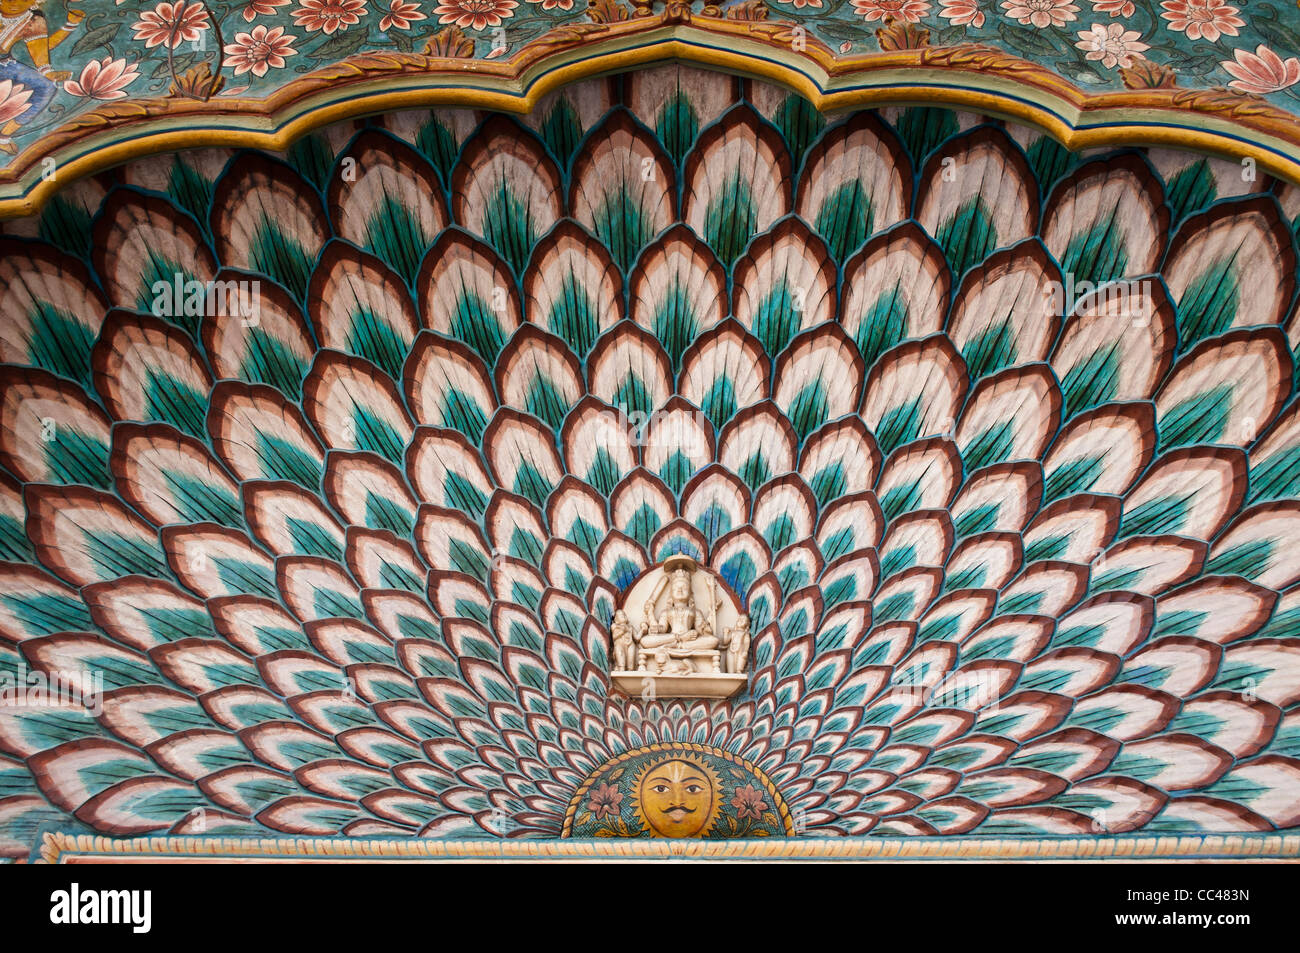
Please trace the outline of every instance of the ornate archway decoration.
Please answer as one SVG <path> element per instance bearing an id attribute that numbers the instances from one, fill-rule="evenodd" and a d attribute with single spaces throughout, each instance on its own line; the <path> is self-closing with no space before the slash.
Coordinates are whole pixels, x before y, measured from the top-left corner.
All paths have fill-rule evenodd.
<path id="1" fill-rule="evenodd" d="M 202 52 L 182 52 L 194 65 L 183 74 L 166 57 L 167 44 L 136 50 L 123 20 L 115 31 L 93 11 L 89 20 L 99 32 L 86 46 L 81 20 L 63 29 L 65 44 L 50 37 L 54 70 L 43 75 L 20 62 L 0 74 L 0 96 L 15 96 L 11 120 L 0 132 L 0 165 L 0 219 L 31 214 L 68 182 L 134 158 L 180 149 L 214 146 L 282 149 L 328 123 L 399 109 L 449 105 L 526 114 L 547 95 L 577 80 L 669 61 L 725 70 L 785 84 L 825 113 L 887 105 L 933 104 L 1010 118 L 1044 129 L 1070 150 L 1136 144 L 1178 146 L 1247 160 L 1280 177 L 1300 182 L 1300 124 L 1295 117 L 1290 50 L 1278 43 L 1295 35 L 1256 12 L 1247 35 L 1266 41 L 1219 63 L 1177 33 L 1156 26 L 1171 51 L 1162 63 L 1133 52 L 1114 61 L 1109 53 L 1087 54 L 1086 19 L 1069 24 L 1079 30 L 1029 31 L 990 12 L 990 24 L 956 26 L 932 16 L 944 29 L 872 16 L 868 0 L 855 3 L 856 20 L 750 1 L 696 12 L 677 2 L 658 12 L 603 0 L 513 45 L 492 45 L 493 30 L 517 29 L 507 10 L 466 32 L 445 13 L 423 33 L 388 28 L 397 39 L 380 46 L 346 29 L 311 52 L 285 47 L 291 70 L 244 64 L 239 50 L 267 32 L 293 29 L 289 8 L 261 18 L 250 34 L 228 24 L 224 57 Z M 1070 59 L 1075 78 L 1045 64 Z M 1196 76 L 1170 67 L 1185 60 L 1199 64 Z M 206 26 L 185 39 L 205 43 Z M 300 43 L 320 37 L 308 28 Z M 332 49 L 351 53 L 331 62 Z M 89 51 L 108 56 L 85 63 Z M 1093 85 L 1076 82 L 1085 69 Z M 1050 58 L 1042 45 L 1060 44 Z M 847 37 L 834 49 L 831 37 Z"/>

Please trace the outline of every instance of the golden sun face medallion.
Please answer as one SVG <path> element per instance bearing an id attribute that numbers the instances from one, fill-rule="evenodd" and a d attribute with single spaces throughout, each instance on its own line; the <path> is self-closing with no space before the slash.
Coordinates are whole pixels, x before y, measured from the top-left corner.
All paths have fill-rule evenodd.
<path id="1" fill-rule="evenodd" d="M 637 814 L 645 827 L 659 837 L 678 838 L 699 837 L 708 833 L 716 820 L 721 806 L 719 798 L 719 779 L 710 767 L 701 762 L 678 757 L 650 764 L 637 780 L 636 793 Z"/>

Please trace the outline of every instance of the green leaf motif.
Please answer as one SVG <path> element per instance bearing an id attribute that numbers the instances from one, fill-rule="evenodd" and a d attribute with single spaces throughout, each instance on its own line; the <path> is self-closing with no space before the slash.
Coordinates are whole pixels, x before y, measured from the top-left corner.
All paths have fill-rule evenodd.
<path id="1" fill-rule="evenodd" d="M 181 207 L 191 213 L 206 237 L 210 238 L 210 220 L 209 215 L 214 189 L 214 183 L 204 177 L 181 156 L 176 156 L 168 175 L 167 193 Z"/>
<path id="2" fill-rule="evenodd" d="M 1188 215 L 1212 203 L 1217 196 L 1217 186 L 1208 160 L 1203 158 L 1189 164 L 1171 179 L 1166 188 L 1166 201 L 1172 212 L 1172 220 L 1175 224 Z"/>
<path id="3" fill-rule="evenodd" d="M 525 203 L 515 196 L 506 181 L 502 180 L 488 199 L 484 212 L 483 227 L 483 236 L 511 267 L 516 275 L 522 274 L 537 237 L 536 229 Z"/>
<path id="4" fill-rule="evenodd" d="M 450 321 L 450 333 L 474 350 L 491 366 L 505 342 L 505 335 L 494 313 L 478 294 L 463 288 L 456 301 L 456 306 Z"/>
<path id="5" fill-rule="evenodd" d="M 38 228 L 38 237 L 81 259 L 89 259 L 91 252 L 91 214 L 82 206 L 61 195 L 55 195 L 46 206 L 41 215 Z"/>
<path id="6" fill-rule="evenodd" d="M 550 331 L 563 339 L 578 356 L 585 356 L 592 346 L 599 331 L 599 322 L 596 310 L 586 289 L 571 269 L 562 282 L 562 292 L 552 303 L 550 312 L 545 323 Z"/>
<path id="7" fill-rule="evenodd" d="M 799 328 L 800 320 L 793 297 L 783 277 L 775 281 L 761 302 L 753 318 L 752 332 L 762 345 L 769 356 L 775 356 L 784 350 Z"/>
<path id="8" fill-rule="evenodd" d="M 540 130 L 542 139 L 555 157 L 559 160 L 560 167 L 565 168 L 576 149 L 582 134 L 581 124 L 576 110 L 568 98 L 561 96 L 543 122 Z"/>
<path id="9" fill-rule="evenodd" d="M 366 224 L 367 248 L 388 264 L 411 285 L 415 280 L 426 250 L 433 237 L 426 235 L 413 210 L 391 195 L 385 194 L 380 206 L 372 213 Z"/>
<path id="10" fill-rule="evenodd" d="M 732 170 L 720 188 L 711 197 L 705 213 L 705 239 L 724 265 L 730 268 L 741 254 L 757 229 L 757 213 L 753 200 L 750 184 L 739 169 Z"/>
<path id="11" fill-rule="evenodd" d="M 418 150 L 433 164 L 445 186 L 449 179 L 451 170 L 457 158 L 458 149 L 452 132 L 438 118 L 431 118 L 420 127 L 415 144 Z"/>
<path id="12" fill-rule="evenodd" d="M 249 328 L 246 344 L 246 350 L 240 370 L 241 379 L 269 384 L 288 396 L 296 399 L 301 396 L 301 384 L 306 372 L 305 363 L 292 353 L 283 342 L 260 327 Z"/>
<path id="13" fill-rule="evenodd" d="M 655 125 L 656 134 L 676 165 L 680 168 L 682 161 L 694 142 L 699 130 L 699 124 L 695 110 L 684 92 L 679 88 L 667 101 L 661 109 Z"/>
<path id="14" fill-rule="evenodd" d="M 808 100 L 797 94 L 790 94 L 783 101 L 773 117 L 773 121 L 785 140 L 797 172 L 809 146 L 826 125 L 825 119 Z"/>
<path id="15" fill-rule="evenodd" d="M 654 315 L 654 333 L 669 355 L 674 371 L 680 370 L 681 358 L 686 348 L 696 336 L 698 326 L 690 304 L 689 293 L 674 276 L 663 294 Z"/>
<path id="16" fill-rule="evenodd" d="M 293 482 L 313 492 L 319 491 L 322 474 L 320 466 L 306 451 L 283 438 L 262 432 L 258 432 L 258 453 L 269 478 Z"/>
<path id="17" fill-rule="evenodd" d="M 1103 220 L 1096 222 L 1085 232 L 1076 233 L 1071 239 L 1061 260 L 1062 274 L 1073 276 L 1076 285 L 1088 282 L 1096 286 L 1123 278 L 1128 264 L 1128 252 L 1119 222 L 1121 210 L 1117 205 Z"/>
<path id="18" fill-rule="evenodd" d="M 1192 444 L 1215 443 L 1226 430 L 1231 405 L 1233 389 L 1231 383 L 1224 383 L 1205 392 L 1183 400 L 1160 416 L 1157 422 L 1160 452 L 1175 447 Z"/>
<path id="19" fill-rule="evenodd" d="M 971 267 L 984 260 L 997 245 L 997 236 L 992 217 L 981 196 L 976 195 L 965 201 L 954 214 L 942 223 L 936 233 L 935 239 L 943 249 L 954 276 L 961 276 Z"/>
<path id="20" fill-rule="evenodd" d="M 80 484 L 106 489 L 112 486 L 113 479 L 109 464 L 109 447 L 102 442 L 70 426 L 63 425 L 56 428 L 50 440 L 44 442 L 45 462 L 53 482 L 68 484 Z"/>
<path id="21" fill-rule="evenodd" d="M 1114 399 L 1118 391 L 1120 360 L 1119 341 L 1095 351 L 1084 361 L 1075 365 L 1065 376 L 1061 386 L 1066 419 L 1088 409 Z"/>
<path id="22" fill-rule="evenodd" d="M 1180 347 L 1186 349 L 1203 339 L 1223 332 L 1232 326 L 1238 310 L 1240 295 L 1235 254 L 1212 261 L 1187 288 L 1178 301 L 1178 318 Z"/>
<path id="23" fill-rule="evenodd" d="M 290 165 L 306 179 L 322 191 L 328 184 L 333 171 L 334 155 L 325 138 L 317 134 L 311 134 L 296 141 L 290 148 L 287 155 Z"/>
<path id="24" fill-rule="evenodd" d="M 1193 493 L 1179 495 L 1173 494 L 1150 500 L 1124 513 L 1117 537 L 1118 540 L 1137 535 L 1177 534 L 1184 523 L 1190 511 Z"/>
<path id="25" fill-rule="evenodd" d="M 930 107 L 910 107 L 903 111 L 896 124 L 896 129 L 911 157 L 915 168 L 920 168 L 926 156 L 943 142 L 960 131 L 955 113 L 950 110 Z"/>
<path id="26" fill-rule="evenodd" d="M 963 350 L 962 355 L 967 364 L 971 380 L 973 381 L 1016 363 L 1018 356 L 1011 320 L 1007 319 L 987 328 L 967 343 Z"/>
<path id="27" fill-rule="evenodd" d="M 28 361 L 32 364 L 73 380 L 83 385 L 89 384 L 91 379 L 90 354 L 95 342 L 95 331 L 80 322 L 71 314 L 43 300 L 37 300 L 29 317 L 30 327 L 28 334 Z"/>
<path id="28" fill-rule="evenodd" d="M 826 240 L 832 255 L 838 262 L 843 262 L 864 243 L 873 232 L 874 210 L 860 179 L 855 177 L 839 186 L 825 201 L 818 212 L 814 228 Z"/>
<path id="29" fill-rule="evenodd" d="M 263 215 L 254 232 L 248 251 L 249 260 L 253 270 L 261 271 L 281 284 L 300 301 L 304 301 L 313 265 L 312 259 L 296 238 L 284 233 L 267 215 Z"/>
<path id="30" fill-rule="evenodd" d="M 147 372 L 144 390 L 145 398 L 145 411 L 149 419 L 169 422 L 181 430 L 202 440 L 206 438 L 205 422 L 207 407 L 207 395 L 196 390 L 185 383 L 170 377 L 151 366 Z"/>

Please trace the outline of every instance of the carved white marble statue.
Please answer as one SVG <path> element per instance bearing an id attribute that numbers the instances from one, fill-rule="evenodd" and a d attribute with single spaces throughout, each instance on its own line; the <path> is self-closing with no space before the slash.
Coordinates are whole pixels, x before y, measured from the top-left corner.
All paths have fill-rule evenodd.
<path id="1" fill-rule="evenodd" d="M 735 599 L 721 589 L 713 572 L 698 568 L 693 558 L 677 554 L 643 576 L 628 592 L 623 607 L 616 611 L 610 626 L 614 683 L 629 694 L 643 693 L 646 680 L 650 680 L 657 693 L 677 697 L 725 698 L 744 688 L 750 641 L 748 619 L 739 615 Z"/>
<path id="2" fill-rule="evenodd" d="M 636 642 L 633 632 L 633 628 L 624 610 L 620 609 L 616 611 L 611 630 L 616 670 L 627 670 L 635 664 L 636 652 Z"/>
<path id="3" fill-rule="evenodd" d="M 661 674 L 690 674 L 698 672 L 721 672 L 719 642 L 708 615 L 697 608 L 693 589 L 694 562 L 685 556 L 668 559 L 665 565 L 666 575 L 645 605 L 637 664 L 637 670 Z M 658 603 L 663 599 L 665 588 L 668 596 L 667 603 L 661 612 L 657 611 Z M 716 613 L 716 605 L 710 611 Z"/>
<path id="4" fill-rule="evenodd" d="M 726 669 L 728 673 L 740 674 L 744 673 L 747 664 L 751 639 L 748 614 L 742 613 L 734 625 L 725 629 L 722 643 L 726 651 Z"/>

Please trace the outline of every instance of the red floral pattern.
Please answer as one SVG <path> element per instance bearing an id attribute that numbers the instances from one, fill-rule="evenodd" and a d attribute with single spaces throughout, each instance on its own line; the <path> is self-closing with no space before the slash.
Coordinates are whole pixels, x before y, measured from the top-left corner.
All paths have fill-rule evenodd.
<path id="1" fill-rule="evenodd" d="M 256 76 L 263 76 L 272 68 L 283 68 L 286 64 L 286 57 L 296 54 L 292 44 L 296 37 L 284 34 L 283 28 L 277 27 L 270 29 L 263 25 L 259 25 L 250 32 L 238 33 L 233 42 L 224 46 L 225 65 L 232 66 L 236 76 L 250 71 Z"/>
<path id="2" fill-rule="evenodd" d="M 297 24 L 306 28 L 309 32 L 319 30 L 327 34 L 331 34 L 338 30 L 344 30 L 359 22 L 361 16 L 367 15 L 366 0 L 300 0 L 300 7 L 293 11 L 293 18 Z"/>
<path id="3" fill-rule="evenodd" d="M 929 14 L 932 5 L 926 0 L 853 0 L 853 6 L 858 14 L 864 17 L 867 22 L 882 20 L 888 17 L 910 23 L 916 23 Z"/>
<path id="4" fill-rule="evenodd" d="M 751 784 L 736 789 L 730 801 L 731 806 L 736 809 L 736 816 L 741 819 L 760 819 L 764 808 L 764 798 L 762 793 Z"/>
<path id="5" fill-rule="evenodd" d="M 1161 16 L 1165 19 L 1170 30 L 1185 32 L 1189 39 L 1216 42 L 1222 35 L 1238 36 L 1238 28 L 1245 26 L 1245 21 L 1238 17 L 1239 9 L 1221 0 L 1165 0 L 1161 4 L 1165 11 Z"/>
<path id="6" fill-rule="evenodd" d="M 939 14 L 956 25 L 970 25 L 976 28 L 982 27 L 985 22 L 985 15 L 980 9 L 977 0 L 942 0 L 942 8 Z"/>
<path id="7" fill-rule="evenodd" d="M 167 2 L 159 3 L 154 10 L 141 11 L 140 20 L 132 26 L 136 39 L 145 41 L 146 48 L 164 45 L 174 49 L 184 42 L 196 42 L 210 26 L 209 14 L 204 4 L 183 0 L 177 0 L 175 4 Z"/>
<path id="8" fill-rule="evenodd" d="M 601 783 L 591 790 L 589 798 L 589 808 L 594 817 L 601 819 L 611 815 L 619 815 L 623 794 L 613 785 L 609 783 Z"/>
<path id="9" fill-rule="evenodd" d="M 1221 63 L 1223 69 L 1234 77 L 1228 86 L 1250 93 L 1263 95 L 1289 88 L 1300 82 L 1300 59 L 1293 57 L 1284 60 L 1265 45 L 1259 45 L 1254 53 L 1238 49 L 1234 51 L 1234 61 Z"/>
<path id="10" fill-rule="evenodd" d="M 1016 19 L 1019 23 L 1031 25 L 1040 29 L 1052 26 L 1063 26 L 1067 21 L 1074 20 L 1080 8 L 1067 0 L 1003 0 L 1001 5 L 1006 12 L 1007 16 Z"/>
<path id="11" fill-rule="evenodd" d="M 462 28 L 481 30 L 489 26 L 498 26 L 506 19 L 511 18 L 518 4 L 513 0 L 445 0 L 435 10 L 441 24 L 453 24 Z"/>
<path id="12" fill-rule="evenodd" d="M 107 101 L 126 97 L 125 88 L 140 76 L 135 64 L 128 64 L 124 58 L 114 59 L 109 56 L 99 61 L 92 61 L 85 66 L 77 80 L 67 80 L 64 85 L 65 90 L 74 95 Z"/>

